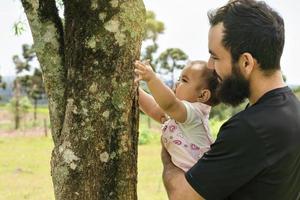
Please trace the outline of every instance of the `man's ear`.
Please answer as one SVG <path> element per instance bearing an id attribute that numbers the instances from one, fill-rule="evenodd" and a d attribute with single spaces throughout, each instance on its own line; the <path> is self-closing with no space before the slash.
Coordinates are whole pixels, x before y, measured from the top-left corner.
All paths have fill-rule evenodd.
<path id="1" fill-rule="evenodd" d="M 206 89 L 202 89 L 197 99 L 198 102 L 204 103 L 208 102 L 211 96 L 211 94 L 210 90 Z"/>
<path id="2" fill-rule="evenodd" d="M 241 72 L 245 77 L 247 80 L 253 70 L 255 65 L 255 60 L 252 55 L 251 53 L 246 52 L 244 53 L 243 53 L 240 57 L 238 62 L 240 67 Z"/>

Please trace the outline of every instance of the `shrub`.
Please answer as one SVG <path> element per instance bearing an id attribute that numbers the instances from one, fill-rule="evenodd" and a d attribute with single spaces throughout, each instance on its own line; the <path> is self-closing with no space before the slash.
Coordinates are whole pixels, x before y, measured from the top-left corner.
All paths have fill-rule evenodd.
<path id="1" fill-rule="evenodd" d="M 140 132 L 139 136 L 139 140 L 138 144 L 141 145 L 149 144 L 153 138 L 153 137 L 149 130 L 145 129 L 142 129 Z"/>

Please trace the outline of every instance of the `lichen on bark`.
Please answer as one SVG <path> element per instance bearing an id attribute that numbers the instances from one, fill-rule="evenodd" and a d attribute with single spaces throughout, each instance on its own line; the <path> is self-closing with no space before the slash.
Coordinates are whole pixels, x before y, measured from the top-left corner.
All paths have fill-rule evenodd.
<path id="1" fill-rule="evenodd" d="M 98 199 L 137 199 L 136 193 L 137 159 L 137 124 L 138 114 L 136 96 L 136 89 L 133 83 L 134 76 L 133 71 L 133 60 L 138 59 L 141 44 L 145 18 L 145 10 L 142 0 L 133 0 L 121 1 L 115 0 L 107 1 L 89 0 L 65 1 L 65 32 L 59 19 L 54 0 L 22 0 L 26 13 L 28 17 L 33 35 L 38 58 L 42 67 L 46 90 L 48 95 L 53 138 L 55 146 L 52 155 L 51 165 L 55 196 L 57 200 Z M 114 179 L 109 177 L 114 173 Z"/>

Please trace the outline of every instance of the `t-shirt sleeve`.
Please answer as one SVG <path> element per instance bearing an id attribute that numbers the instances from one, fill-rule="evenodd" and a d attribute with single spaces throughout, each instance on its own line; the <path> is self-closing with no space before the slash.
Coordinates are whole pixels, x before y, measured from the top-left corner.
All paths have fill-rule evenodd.
<path id="1" fill-rule="evenodd" d="M 181 124 L 183 124 L 184 125 L 196 123 L 201 123 L 201 119 L 200 112 L 198 112 L 195 106 L 191 103 L 187 101 L 182 101 L 186 109 L 187 117 L 185 122 Z"/>
<path id="2" fill-rule="evenodd" d="M 224 124 L 221 128 L 218 136 L 214 144 L 211 145 L 211 149 L 207 152 L 202 157 L 185 175 L 187 180 L 196 191 L 207 200 L 224 199 L 236 190 L 242 186 L 259 173 L 266 165 L 265 161 L 266 159 L 264 146 L 258 136 L 254 133 L 252 128 L 243 120 L 240 118 L 233 118 Z"/>

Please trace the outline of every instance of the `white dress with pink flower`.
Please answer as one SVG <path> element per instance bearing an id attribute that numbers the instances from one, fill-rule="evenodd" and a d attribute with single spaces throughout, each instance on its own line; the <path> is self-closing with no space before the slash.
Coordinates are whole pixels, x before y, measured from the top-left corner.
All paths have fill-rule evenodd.
<path id="1" fill-rule="evenodd" d="M 162 140 L 165 147 L 171 156 L 171 159 L 174 164 L 185 172 L 189 170 L 202 156 L 205 152 L 209 150 L 211 145 L 213 141 L 210 133 L 209 124 L 209 115 L 211 107 L 207 105 L 198 102 L 192 103 L 186 101 L 182 101 L 186 107 L 187 113 L 187 120 L 183 123 L 179 123 L 172 119 L 167 120 L 163 125 L 162 130 Z"/>

